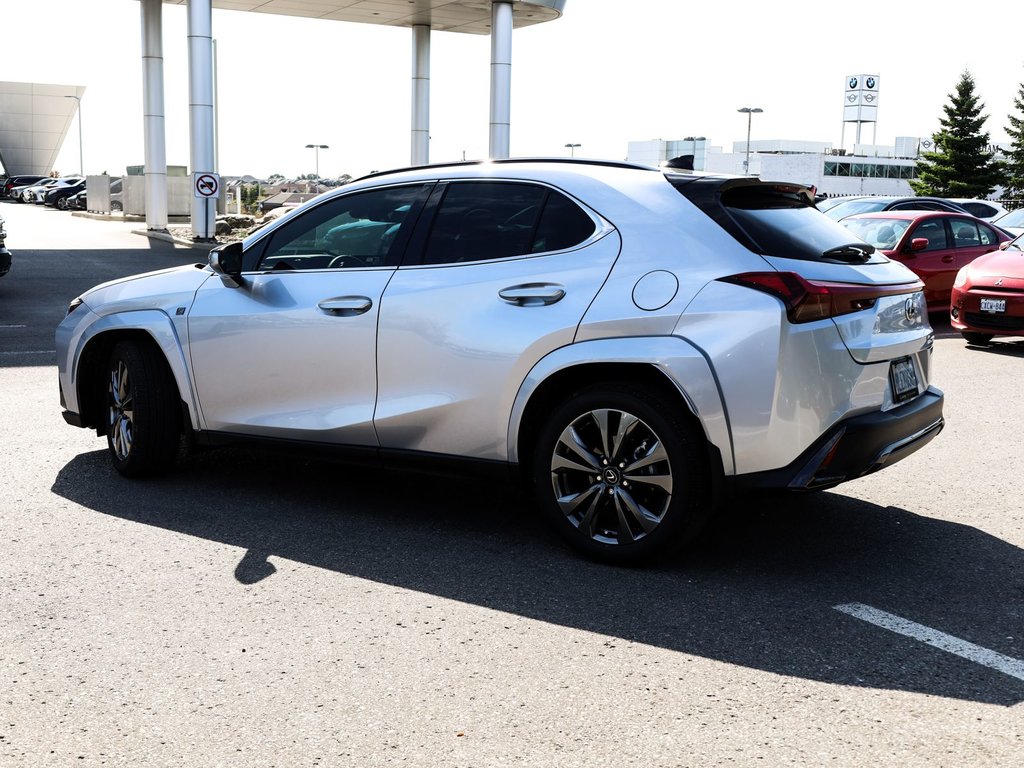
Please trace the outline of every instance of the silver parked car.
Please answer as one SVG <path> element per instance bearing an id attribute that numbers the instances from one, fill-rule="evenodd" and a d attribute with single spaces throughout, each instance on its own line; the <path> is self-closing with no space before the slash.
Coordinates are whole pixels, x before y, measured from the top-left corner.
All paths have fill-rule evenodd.
<path id="1" fill-rule="evenodd" d="M 800 186 L 608 162 L 513 160 L 429 167 L 371 175 L 318 197 L 244 240 L 212 250 L 208 265 L 166 270 L 107 283 L 75 298 L 57 331 L 60 389 L 67 422 L 105 434 L 115 468 L 127 477 L 167 470 L 183 445 L 269 439 L 370 453 L 384 463 L 415 456 L 519 470 L 557 530 L 584 554 L 614 562 L 638 561 L 694 536 L 729 487 L 823 489 L 890 465 L 926 444 L 942 427 L 942 393 L 929 385 L 933 339 L 918 278 L 816 210 L 809 190 Z"/>

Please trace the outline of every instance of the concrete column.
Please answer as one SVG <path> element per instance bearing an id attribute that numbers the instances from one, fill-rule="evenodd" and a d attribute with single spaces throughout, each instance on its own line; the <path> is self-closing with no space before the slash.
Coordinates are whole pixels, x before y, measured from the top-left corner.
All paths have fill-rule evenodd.
<path id="1" fill-rule="evenodd" d="M 167 176 L 165 130 L 163 61 L 162 48 L 162 0 L 141 0 L 142 61 L 143 75 L 145 193 L 146 229 L 163 231 L 167 229 L 168 217 Z"/>
<path id="2" fill-rule="evenodd" d="M 513 22 L 512 3 L 504 0 L 496 0 L 491 6 L 491 60 L 489 157 L 493 159 L 509 158 L 510 152 L 511 57 Z"/>
<path id="3" fill-rule="evenodd" d="M 412 30 L 412 98 L 411 138 L 411 166 L 424 165 L 429 164 L 429 115 L 430 93 L 430 27 L 426 25 L 413 25 Z"/>
<path id="4" fill-rule="evenodd" d="M 212 12 L 211 0 L 188 0 L 187 8 L 189 69 L 190 159 L 191 164 L 190 173 L 214 171 L 214 122 L 212 55 Z M 215 231 L 216 201 L 198 198 L 193 195 L 191 209 L 192 230 L 197 239 L 208 239 L 214 237 Z"/>

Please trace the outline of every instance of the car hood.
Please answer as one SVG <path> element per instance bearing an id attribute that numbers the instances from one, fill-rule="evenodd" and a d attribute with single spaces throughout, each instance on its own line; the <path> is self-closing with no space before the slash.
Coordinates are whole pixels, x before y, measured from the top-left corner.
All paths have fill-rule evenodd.
<path id="1" fill-rule="evenodd" d="M 976 284 L 1001 277 L 1018 278 L 1024 278 L 1024 252 L 1015 248 L 1009 248 L 1005 250 L 992 251 L 973 260 L 968 267 L 971 281 Z"/>
<path id="2" fill-rule="evenodd" d="M 82 294 L 81 298 L 87 307 L 97 314 L 105 315 L 117 312 L 151 309 L 160 309 L 189 303 L 196 290 L 215 273 L 201 263 L 134 275 L 107 282 L 94 287 Z"/>

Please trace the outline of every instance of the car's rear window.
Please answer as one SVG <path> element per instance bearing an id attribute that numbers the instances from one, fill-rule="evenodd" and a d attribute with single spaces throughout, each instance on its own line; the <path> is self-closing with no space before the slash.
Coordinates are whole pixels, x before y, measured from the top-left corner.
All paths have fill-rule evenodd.
<path id="1" fill-rule="evenodd" d="M 778 257 L 814 261 L 858 262 L 879 261 L 885 259 L 839 224 L 820 212 L 813 204 L 813 198 L 806 188 L 797 185 L 775 184 L 752 179 L 725 180 L 710 178 L 695 181 L 683 179 L 677 180 L 667 175 L 670 182 L 683 194 L 712 218 L 740 243 L 756 253 Z"/>

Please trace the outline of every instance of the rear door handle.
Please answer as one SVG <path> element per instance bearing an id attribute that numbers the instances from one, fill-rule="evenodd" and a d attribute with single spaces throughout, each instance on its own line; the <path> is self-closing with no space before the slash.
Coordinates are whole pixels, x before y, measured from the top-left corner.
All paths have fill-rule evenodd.
<path id="1" fill-rule="evenodd" d="M 498 292 L 499 297 L 505 301 L 518 306 L 539 306 L 555 304 L 565 296 L 565 291 L 563 287 L 557 284 L 543 283 L 530 283 L 508 287 Z"/>
<path id="2" fill-rule="evenodd" d="M 342 317 L 348 317 L 360 315 L 366 312 L 373 306 L 373 302 L 369 297 L 361 296 L 344 296 L 328 299 L 324 299 L 318 303 L 318 308 L 325 313 Z"/>

